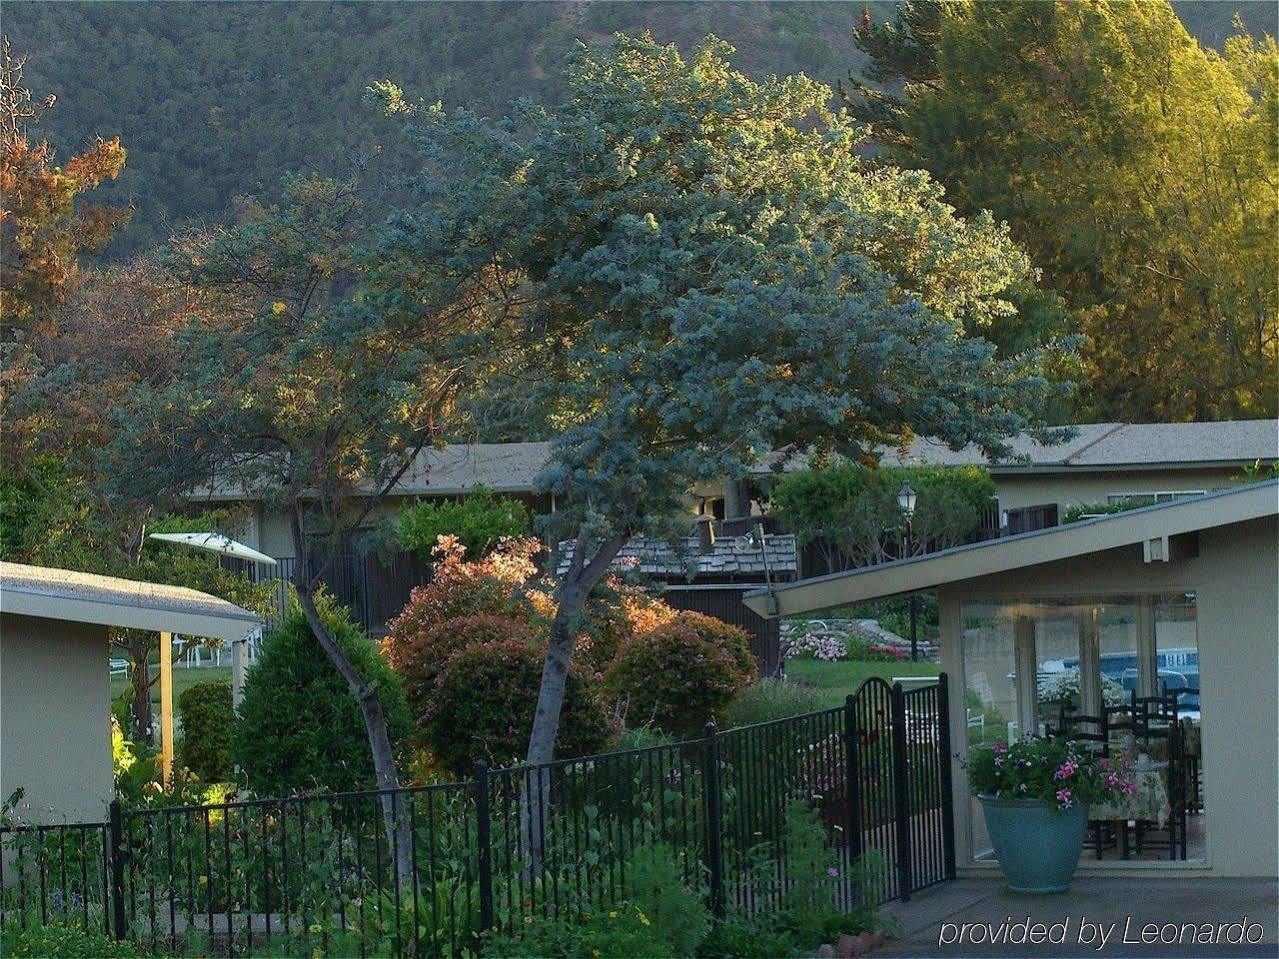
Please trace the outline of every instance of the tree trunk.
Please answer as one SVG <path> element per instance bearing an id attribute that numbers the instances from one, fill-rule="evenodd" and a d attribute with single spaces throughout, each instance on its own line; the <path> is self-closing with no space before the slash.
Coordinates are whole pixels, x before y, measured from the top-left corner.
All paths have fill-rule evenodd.
<path id="1" fill-rule="evenodd" d="M 361 710 L 371 751 L 377 789 L 381 791 L 380 799 L 389 849 L 393 850 L 396 870 L 401 883 L 409 890 L 414 879 L 411 857 L 411 839 L 395 762 L 394 749 L 390 739 L 384 712 L 375 686 L 366 682 L 332 639 L 316 607 L 308 585 L 296 584 L 300 604 L 313 634 L 322 648 L 347 682 Z M 299 580 L 306 574 L 299 574 Z"/>
<path id="2" fill-rule="evenodd" d="M 628 537 L 620 535 L 602 545 L 588 564 L 583 561 L 581 542 L 575 546 L 573 559 L 557 591 L 557 611 L 552 623 L 526 759 L 527 764 L 532 768 L 521 797 L 521 829 L 523 842 L 534 873 L 540 871 L 545 846 L 545 827 L 550 797 L 550 773 L 547 765 L 554 760 L 554 750 L 576 635 L 576 623 L 594 586 L 601 580 Z"/>
<path id="3" fill-rule="evenodd" d="M 127 638 L 122 644 L 129 654 L 131 665 L 131 691 L 132 697 L 130 709 L 132 730 L 128 731 L 131 738 L 138 742 L 150 744 L 153 739 L 152 732 L 153 714 L 150 698 L 150 688 L 152 684 L 149 672 L 149 655 L 151 648 L 150 642 L 146 639 Z"/>

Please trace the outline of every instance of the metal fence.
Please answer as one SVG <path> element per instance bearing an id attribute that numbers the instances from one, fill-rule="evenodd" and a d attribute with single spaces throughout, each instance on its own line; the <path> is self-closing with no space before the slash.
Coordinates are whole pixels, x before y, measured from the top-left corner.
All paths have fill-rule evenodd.
<path id="1" fill-rule="evenodd" d="M 195 807 L 125 810 L 113 802 L 107 822 L 0 828 L 0 921 L 20 923 L 65 921 L 131 939 L 160 954 L 196 947 L 227 954 L 294 946 L 334 953 L 448 956 L 471 952 L 487 933 L 517 929 L 537 916 L 568 917 L 621 903 L 642 848 L 659 844 L 717 914 L 774 911 L 797 879 L 786 828 L 789 804 L 805 803 L 819 815 L 838 865 L 828 884 L 833 903 L 846 907 L 896 898 L 955 875 L 949 785 L 947 682 L 944 674 L 936 685 L 908 691 L 871 679 L 843 707 L 727 731 L 676 744 L 492 771 L 479 763 L 470 781 L 397 790 L 234 802 Z M 396 870 L 382 809 L 390 795 L 407 844 L 408 874 Z M 528 835 L 530 821 L 542 824 L 542 854 L 534 862 Z"/>

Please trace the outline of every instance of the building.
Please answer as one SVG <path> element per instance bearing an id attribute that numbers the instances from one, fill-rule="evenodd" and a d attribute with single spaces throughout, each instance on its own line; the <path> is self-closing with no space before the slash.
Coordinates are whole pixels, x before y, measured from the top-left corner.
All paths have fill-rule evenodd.
<path id="1" fill-rule="evenodd" d="M 992 464 L 976 446 L 955 451 L 934 439 L 918 438 L 904 451 L 884 450 L 881 463 L 888 466 L 987 466 L 997 489 L 999 526 L 1003 533 L 1016 533 L 1060 524 L 1069 508 L 1132 502 L 1158 502 L 1205 493 L 1239 483 L 1247 467 L 1279 461 L 1279 420 L 1256 420 L 1219 422 L 1131 424 L 1117 423 L 1082 424 L 1074 427 L 1075 435 L 1062 443 L 1047 445 L 1026 434 L 1011 438 L 1012 459 Z M 765 463 L 752 474 L 756 482 L 767 482 L 771 464 Z M 802 457 L 787 465 L 787 469 L 803 468 Z"/>
<path id="2" fill-rule="evenodd" d="M 0 562 L 0 793 L 5 799 L 20 787 L 24 800 L 14 814 L 19 820 L 51 822 L 101 819 L 113 793 L 112 770 L 108 628 L 113 626 L 160 632 L 163 757 L 171 764 L 173 753 L 171 654 L 173 632 L 236 643 L 262 624 L 252 612 L 196 590 L 69 571 Z"/>
<path id="3" fill-rule="evenodd" d="M 940 665 L 963 695 L 951 696 L 949 721 L 955 748 L 952 770 L 957 848 L 961 874 L 982 874 L 996 867 L 976 803 L 969 795 L 965 769 L 969 752 L 985 743 L 1051 729 L 1061 710 L 1059 692 L 1071 683 L 1080 711 L 1099 710 L 1135 696 L 1172 702 L 1190 775 L 1162 779 L 1156 762 L 1149 786 L 1156 794 L 1160 788 L 1181 834 L 1180 848 L 1154 862 L 1125 860 L 1098 843 L 1097 857 L 1085 856 L 1081 868 L 1104 870 L 1162 869 L 1191 875 L 1274 877 L 1279 859 L 1279 769 L 1275 744 L 1279 718 L 1275 685 L 1279 667 L 1279 481 L 1272 480 L 1021 534 L 748 593 L 744 601 L 762 615 L 791 615 L 934 589 L 940 602 Z"/>

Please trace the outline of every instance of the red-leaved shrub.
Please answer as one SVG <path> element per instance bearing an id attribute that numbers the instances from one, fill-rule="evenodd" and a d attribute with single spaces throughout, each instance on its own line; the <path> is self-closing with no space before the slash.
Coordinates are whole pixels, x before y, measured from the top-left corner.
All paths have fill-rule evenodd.
<path id="1" fill-rule="evenodd" d="M 459 776 L 468 774 L 477 758 L 484 758 L 492 765 L 503 766 L 524 758 L 539 692 L 544 656 L 540 644 L 513 638 L 467 646 L 452 655 L 441 671 L 430 706 L 424 716 L 424 732 L 438 761 Z M 599 752 L 608 746 L 613 732 L 605 710 L 586 671 L 577 664 L 569 671 L 556 745 L 556 755 L 573 756 Z"/>

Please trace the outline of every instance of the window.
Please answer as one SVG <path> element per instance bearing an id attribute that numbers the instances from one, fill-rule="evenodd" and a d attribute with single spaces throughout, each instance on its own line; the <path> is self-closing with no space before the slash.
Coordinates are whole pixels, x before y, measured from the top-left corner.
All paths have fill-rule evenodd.
<path id="1" fill-rule="evenodd" d="M 1179 490 L 1144 492 L 1120 492 L 1107 494 L 1107 503 L 1114 505 L 1125 503 L 1146 505 L 1205 495 L 1207 490 L 1199 489 L 1197 490 Z"/>
<path id="2" fill-rule="evenodd" d="M 963 602 L 961 609 L 966 730 L 969 749 L 1026 735 L 1042 734 L 1059 723 L 1063 711 L 1098 717 L 1103 707 L 1119 707 L 1133 698 L 1176 696 L 1179 717 L 1192 725 L 1196 742 L 1201 709 L 1195 593 L 1120 594 L 1071 597 L 986 599 Z M 979 804 L 974 800 L 970 819 L 972 851 L 976 860 L 993 856 Z M 1191 842 L 1203 843 L 1203 822 L 1199 818 Z M 1191 781 L 1198 790 L 1198 759 L 1195 755 Z"/>

